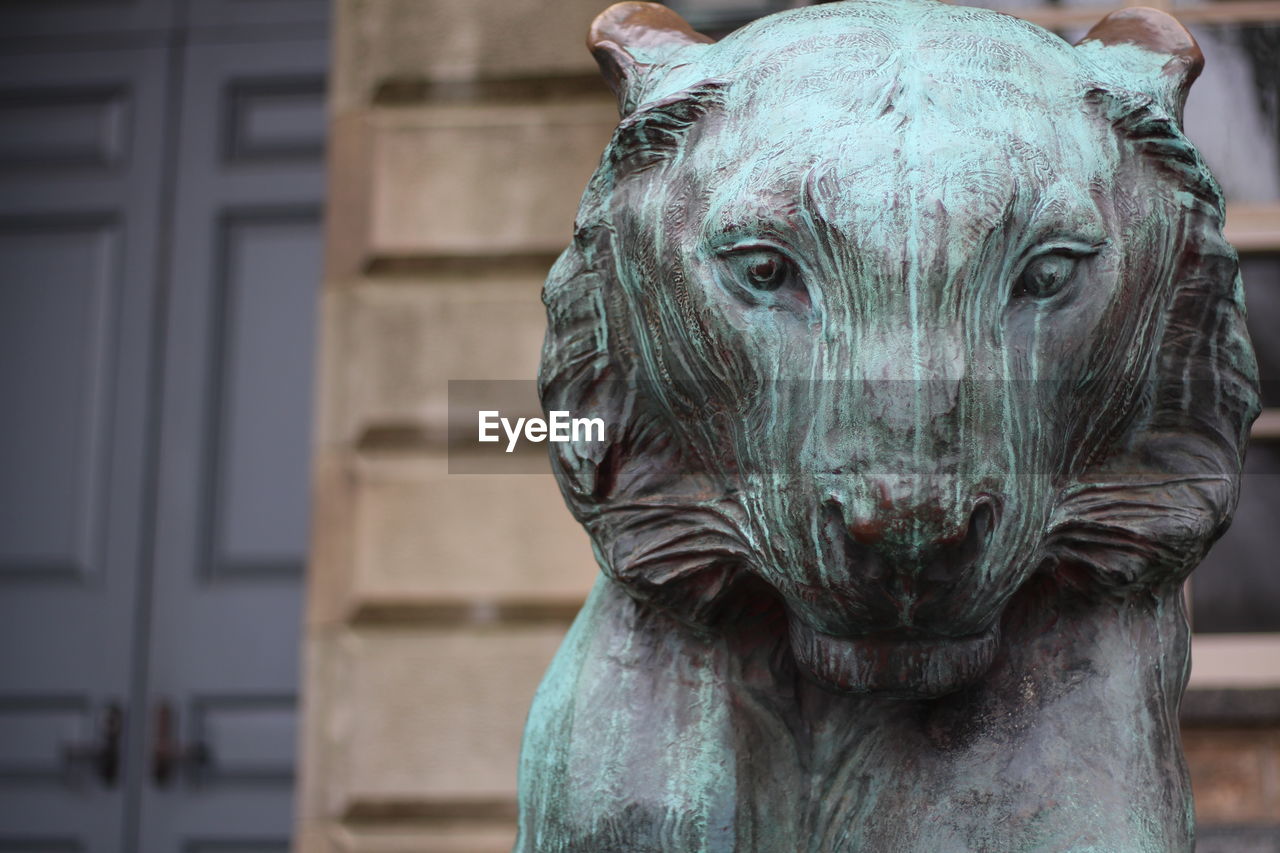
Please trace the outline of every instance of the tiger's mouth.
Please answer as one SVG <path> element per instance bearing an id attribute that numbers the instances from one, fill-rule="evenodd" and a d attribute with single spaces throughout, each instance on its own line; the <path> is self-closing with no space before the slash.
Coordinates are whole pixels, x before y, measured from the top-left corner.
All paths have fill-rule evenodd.
<path id="1" fill-rule="evenodd" d="M 933 698 L 954 692 L 978 680 L 991 667 L 999 642 L 999 622 L 983 632 L 958 638 L 933 635 L 920 631 L 889 631 L 850 637 L 837 637 L 814 629 L 792 614 L 789 618 L 789 633 L 793 653 L 800 667 L 819 684 L 834 692 L 849 693 L 870 693 L 903 698 Z"/>

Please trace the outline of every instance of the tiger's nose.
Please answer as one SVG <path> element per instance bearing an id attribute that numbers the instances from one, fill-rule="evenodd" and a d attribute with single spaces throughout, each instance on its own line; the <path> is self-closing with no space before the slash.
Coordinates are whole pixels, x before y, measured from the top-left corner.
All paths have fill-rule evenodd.
<path id="1" fill-rule="evenodd" d="M 965 513 L 949 512 L 938 500 L 908 503 L 882 501 L 868 512 L 859 512 L 852 505 L 836 500 L 854 554 L 862 553 L 864 563 L 874 572 L 890 566 L 928 580 L 949 580 L 966 573 L 978 563 L 986 552 L 999 521 L 999 505 L 995 498 L 984 495 L 973 500 Z"/>

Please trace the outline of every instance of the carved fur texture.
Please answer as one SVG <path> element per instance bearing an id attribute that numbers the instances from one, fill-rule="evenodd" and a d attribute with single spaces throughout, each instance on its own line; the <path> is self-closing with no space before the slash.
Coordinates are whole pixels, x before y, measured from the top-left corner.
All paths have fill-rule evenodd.
<path id="1" fill-rule="evenodd" d="M 534 702 L 521 764 L 521 850 L 1190 851 L 1194 832 L 1175 718 L 1187 671 L 1187 629 L 1178 588 L 1229 522 L 1258 389 L 1235 253 L 1222 237 L 1223 198 L 1181 125 L 1182 101 L 1201 64 L 1194 40 L 1169 16 L 1133 9 L 1106 18 L 1077 46 L 1010 16 L 922 0 L 852 0 L 772 15 L 712 44 L 662 7 L 624 2 L 599 18 L 589 42 L 619 97 L 622 120 L 584 196 L 572 245 L 553 268 L 543 293 L 550 319 L 540 379 L 544 407 L 605 420 L 608 440 L 552 445 L 553 466 L 570 509 L 590 534 L 603 575 Z"/>

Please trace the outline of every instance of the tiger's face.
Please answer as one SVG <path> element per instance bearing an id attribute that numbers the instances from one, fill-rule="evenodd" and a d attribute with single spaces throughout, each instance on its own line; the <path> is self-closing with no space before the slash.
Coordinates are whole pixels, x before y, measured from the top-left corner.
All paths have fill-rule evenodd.
<path id="1" fill-rule="evenodd" d="M 833 689 L 929 696 L 953 691 L 985 672 L 997 648 L 1000 617 L 1011 597 L 1036 569 L 1052 571 L 1062 559 L 1053 537 L 1082 483 L 1102 466 L 1121 478 L 1143 473 L 1125 454 L 1158 394 L 1160 352 L 1183 252 L 1176 248 L 1186 203 L 1185 185 L 1118 124 L 1144 109 L 1101 85 L 1091 53 L 1020 22 L 938 5 L 945 27 L 891 19 L 874 0 L 770 17 L 672 67 L 659 93 L 625 119 L 606 158 L 610 187 L 602 209 L 613 281 L 607 325 L 658 429 L 679 437 L 681 469 L 700 478 L 675 490 L 690 523 L 654 522 L 653 486 L 632 487 L 642 524 L 606 514 L 584 517 L 613 576 L 647 589 L 700 573 L 749 574 L 773 587 L 787 611 L 792 649 L 802 668 Z"/>

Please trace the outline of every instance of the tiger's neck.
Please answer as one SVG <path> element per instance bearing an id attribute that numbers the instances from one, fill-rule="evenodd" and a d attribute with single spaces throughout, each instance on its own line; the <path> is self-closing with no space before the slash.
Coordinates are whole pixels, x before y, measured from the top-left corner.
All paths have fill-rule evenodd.
<path id="1" fill-rule="evenodd" d="M 929 701 L 833 695 L 797 672 L 782 627 L 767 620 L 726 633 L 699 632 L 634 601 L 613 582 L 599 582 L 534 700 L 522 759 L 521 850 L 647 849 L 864 851 L 1023 850 L 1191 851 L 1190 791 L 1179 745 L 1176 712 L 1185 679 L 1188 633 L 1177 589 L 1139 601 L 1101 603 L 1067 599 L 1048 586 L 1025 590 L 1011 604 L 1004 620 L 1001 652 L 983 680 L 955 694 Z"/>

